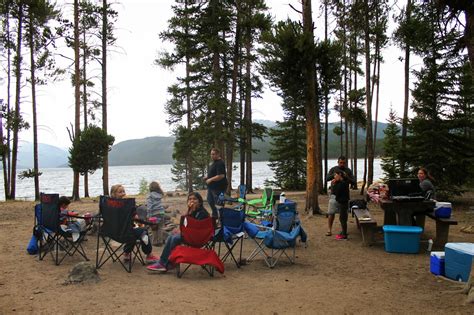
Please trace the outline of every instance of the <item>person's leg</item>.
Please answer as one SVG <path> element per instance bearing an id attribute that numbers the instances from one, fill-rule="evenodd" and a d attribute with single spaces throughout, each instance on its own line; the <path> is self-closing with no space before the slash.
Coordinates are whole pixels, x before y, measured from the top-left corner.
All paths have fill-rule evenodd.
<path id="1" fill-rule="evenodd" d="M 210 207 L 212 211 L 212 216 L 213 218 L 217 218 L 218 216 L 218 212 L 215 204 L 217 196 L 216 196 L 215 192 L 210 189 L 208 189 L 207 196 L 207 200 Z"/>
<path id="2" fill-rule="evenodd" d="M 176 234 L 174 235 L 170 235 L 167 239 L 162 253 L 160 257 L 160 263 L 165 266 L 167 265 L 169 261 L 168 260 L 171 253 L 174 248 L 182 243 L 182 239 L 180 234 Z"/>
<path id="3" fill-rule="evenodd" d="M 334 195 L 330 195 L 328 206 L 328 213 L 327 211 L 328 217 L 328 230 L 326 234 L 328 236 L 332 235 L 332 228 L 335 217 L 335 213 L 337 212 L 337 203 Z"/>
<path id="4" fill-rule="evenodd" d="M 348 207 L 347 203 L 346 203 L 338 205 L 340 206 L 340 213 L 339 218 L 342 230 L 342 233 L 340 234 L 347 236 L 347 230 L 348 212 Z"/>
<path id="5" fill-rule="evenodd" d="M 148 256 L 152 251 L 152 246 L 151 241 L 149 237 L 148 232 L 146 229 L 142 228 L 135 228 L 134 231 L 136 238 L 140 240 L 141 248 L 144 254 Z"/>

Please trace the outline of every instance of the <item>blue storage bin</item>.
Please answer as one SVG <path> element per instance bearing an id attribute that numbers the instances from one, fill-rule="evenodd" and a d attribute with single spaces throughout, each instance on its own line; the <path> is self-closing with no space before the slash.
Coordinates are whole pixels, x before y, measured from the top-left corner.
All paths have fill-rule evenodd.
<path id="1" fill-rule="evenodd" d="M 445 273 L 448 278 L 458 281 L 467 282 L 470 274 L 473 261 L 474 253 L 474 243 L 447 243 L 445 246 Z"/>
<path id="2" fill-rule="evenodd" d="M 393 253 L 418 253 L 420 245 L 420 236 L 423 230 L 421 227 L 415 226 L 384 225 L 383 227 L 384 233 L 385 251 Z"/>
<path id="3" fill-rule="evenodd" d="M 430 259 L 430 272 L 436 275 L 445 275 L 445 253 L 443 252 L 431 252 Z"/>

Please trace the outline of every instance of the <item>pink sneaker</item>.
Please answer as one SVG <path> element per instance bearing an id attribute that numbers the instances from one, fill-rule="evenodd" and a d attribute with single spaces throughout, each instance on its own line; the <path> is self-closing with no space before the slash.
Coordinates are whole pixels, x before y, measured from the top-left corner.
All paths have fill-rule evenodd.
<path id="1" fill-rule="evenodd" d="M 339 235 L 336 235 L 335 239 L 338 240 L 347 240 L 347 235 L 341 234 L 337 234 Z"/>
<path id="2" fill-rule="evenodd" d="M 161 272 L 163 273 L 167 271 L 167 268 L 162 263 L 158 261 L 158 262 L 153 264 L 146 267 L 149 271 L 157 272 Z"/>
<path id="3" fill-rule="evenodd" d="M 145 260 L 146 264 L 152 264 L 158 262 L 160 258 L 152 254 L 148 255 L 150 256 L 147 256 Z"/>

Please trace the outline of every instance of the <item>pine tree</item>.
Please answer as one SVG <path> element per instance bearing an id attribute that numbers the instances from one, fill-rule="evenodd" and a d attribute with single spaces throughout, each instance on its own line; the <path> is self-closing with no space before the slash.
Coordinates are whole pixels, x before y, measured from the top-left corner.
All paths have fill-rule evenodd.
<path id="1" fill-rule="evenodd" d="M 426 39 L 423 43 L 425 48 L 423 69 L 414 72 L 418 81 L 413 92 L 414 101 L 411 107 L 416 115 L 412 120 L 409 130 L 411 134 L 407 140 L 407 159 L 413 168 L 423 166 L 427 168 L 435 178 L 439 197 L 447 197 L 454 194 L 461 194 L 467 180 L 472 177 L 468 170 L 472 170 L 471 166 L 473 162 L 474 152 L 472 140 L 467 135 L 464 128 L 471 129 L 473 125 L 466 125 L 466 122 L 453 115 L 452 112 L 458 112 L 465 100 L 470 98 L 471 89 L 463 89 L 462 97 L 459 88 L 459 82 L 467 82 L 472 79 L 466 75 L 465 68 L 466 57 L 459 54 L 452 48 L 459 36 L 458 30 L 453 29 L 448 32 L 441 30 L 436 19 L 435 8 L 429 4 L 417 17 L 426 24 Z"/>
<path id="2" fill-rule="evenodd" d="M 400 170 L 399 155 L 401 148 L 400 128 L 398 124 L 398 119 L 392 107 L 387 120 L 388 125 L 384 131 L 385 136 L 383 142 L 383 146 L 384 152 L 381 158 L 381 167 L 384 173 L 384 179 L 397 178 L 400 174 Z"/>
<path id="3" fill-rule="evenodd" d="M 282 105 L 285 109 L 285 117 L 283 122 L 277 122 L 277 127 L 270 131 L 271 140 L 270 159 L 270 167 L 274 172 L 274 176 L 276 180 L 274 184 L 279 187 L 286 190 L 304 190 L 306 186 L 306 165 L 304 157 L 306 152 L 306 141 L 304 112 L 299 104 L 300 100 L 295 100 L 290 97 L 286 97 Z"/>

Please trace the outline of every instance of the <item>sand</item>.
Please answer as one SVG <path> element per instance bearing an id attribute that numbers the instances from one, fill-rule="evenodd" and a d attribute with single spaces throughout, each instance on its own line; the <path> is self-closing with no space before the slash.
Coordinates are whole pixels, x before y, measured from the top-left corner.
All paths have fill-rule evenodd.
<path id="1" fill-rule="evenodd" d="M 428 238 L 434 238 L 435 226 L 433 220 L 427 219 L 425 232 L 422 237 L 420 253 L 415 255 L 388 253 L 384 251 L 382 234 L 377 235 L 378 242 L 370 247 L 363 247 L 360 233 L 357 229 L 354 219 L 349 220 L 349 241 L 337 241 L 332 237 L 326 237 L 326 216 L 310 216 L 301 212 L 302 223 L 309 236 L 308 248 L 298 243 L 296 264 L 292 265 L 282 260 L 274 269 L 269 269 L 260 257 L 239 269 L 230 261 L 225 262 L 226 271 L 223 275 L 217 273 L 212 279 L 198 267 L 194 266 L 179 280 L 174 271 L 164 274 L 150 274 L 142 265 L 135 265 L 131 274 L 125 272 L 119 264 L 108 263 L 99 270 L 100 282 L 64 285 L 70 271 L 75 264 L 82 261 L 80 256 L 67 257 L 60 266 L 55 266 L 49 255 L 42 261 L 26 252 L 26 246 L 31 236 L 33 223 L 33 202 L 0 202 L 0 242 L 1 246 L 0 265 L 0 314 L 25 313 L 194 313 L 241 314 L 248 313 L 265 314 L 322 313 L 327 314 L 356 313 L 446 313 L 473 314 L 474 305 L 465 303 L 466 295 L 450 292 L 458 288 L 456 284 L 436 277 L 429 272 L 429 255 L 426 251 Z M 474 224 L 473 196 L 454 204 L 454 215 L 460 225 L 450 227 L 450 242 L 474 242 L 474 235 L 461 232 L 462 227 Z M 83 213 L 98 211 L 97 197 L 72 203 L 71 208 Z M 170 205 L 170 209 L 185 210 L 185 196 L 166 197 L 165 203 Z M 89 258 L 95 263 L 96 237 L 91 235 L 85 243 Z M 374 204 L 369 204 L 370 211 L 381 225 L 383 221 L 383 211 Z M 286 197 L 297 201 L 302 209 L 304 194 L 288 192 Z M 244 257 L 255 247 L 250 238 L 244 241 Z M 322 210 L 327 210 L 327 196 L 320 196 Z M 154 246 L 154 253 L 160 255 L 162 248 Z M 137 196 L 137 203 L 144 203 L 144 196 Z M 336 219 L 334 232 L 339 227 Z"/>

